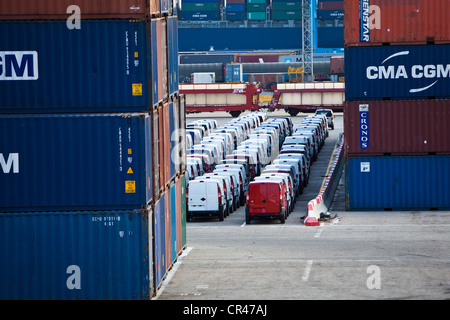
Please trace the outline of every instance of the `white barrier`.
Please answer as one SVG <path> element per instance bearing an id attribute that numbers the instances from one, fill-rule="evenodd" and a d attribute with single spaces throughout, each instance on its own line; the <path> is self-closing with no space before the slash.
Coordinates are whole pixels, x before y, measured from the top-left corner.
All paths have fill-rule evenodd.
<path id="1" fill-rule="evenodd" d="M 344 137 L 342 132 L 337 143 L 339 146 L 338 150 L 337 155 L 331 166 L 323 186 L 318 196 L 310 201 L 307 206 L 307 213 L 303 220 L 304 226 L 320 226 L 319 220 L 322 213 L 327 213 L 328 209 L 332 202 L 336 188 L 340 179 L 342 172 L 344 163 L 343 158 L 343 153 Z"/>

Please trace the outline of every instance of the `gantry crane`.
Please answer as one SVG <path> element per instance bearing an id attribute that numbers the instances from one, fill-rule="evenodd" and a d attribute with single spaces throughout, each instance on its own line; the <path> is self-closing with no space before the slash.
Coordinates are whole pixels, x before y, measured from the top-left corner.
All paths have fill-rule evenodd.
<path id="1" fill-rule="evenodd" d="M 302 55 L 303 77 L 303 82 L 314 82 L 313 63 L 313 33 L 312 28 L 313 20 L 313 10 L 312 1 L 316 0 L 302 0 Z"/>

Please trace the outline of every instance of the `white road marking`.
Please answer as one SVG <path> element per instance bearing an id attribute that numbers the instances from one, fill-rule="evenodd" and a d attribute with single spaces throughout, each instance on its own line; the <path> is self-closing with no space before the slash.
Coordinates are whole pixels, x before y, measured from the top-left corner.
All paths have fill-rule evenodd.
<path id="1" fill-rule="evenodd" d="M 308 260 L 307 263 L 307 265 L 304 272 L 302 279 L 302 281 L 306 282 L 307 280 L 308 282 L 310 272 L 312 267 L 313 261 L 314 260 Z"/>

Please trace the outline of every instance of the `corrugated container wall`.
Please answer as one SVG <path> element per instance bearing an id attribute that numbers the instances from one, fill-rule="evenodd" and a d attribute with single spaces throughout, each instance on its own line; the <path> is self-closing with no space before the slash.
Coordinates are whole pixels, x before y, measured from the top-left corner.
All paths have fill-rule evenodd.
<path id="1" fill-rule="evenodd" d="M 81 30 L 68 30 L 65 20 L 58 21 L 5 21 L 0 24 L 0 57 L 3 61 L 0 73 L 0 91 L 2 98 L 0 112 L 4 113 L 35 112 L 39 113 L 74 112 L 124 112 L 145 111 L 152 107 L 152 98 L 147 90 L 150 86 L 151 65 L 150 61 L 151 53 L 148 46 L 150 38 L 150 24 L 135 20 L 83 20 Z"/>
<path id="2" fill-rule="evenodd" d="M 165 205 L 164 194 L 162 194 L 161 198 L 155 201 L 154 208 L 154 262 L 155 288 L 158 289 L 162 282 L 166 274 L 166 270 L 167 270 L 165 257 L 166 253 L 165 236 Z"/>
<path id="3" fill-rule="evenodd" d="M 432 44 L 450 43 L 450 23 L 448 18 L 450 15 L 450 1 L 446 0 L 416 0 L 412 1 L 404 0 L 344 0 L 344 46 L 351 46 L 381 45 L 386 44 L 394 45 L 417 44 Z"/>
<path id="4" fill-rule="evenodd" d="M 443 209 L 448 210 L 450 206 L 450 156 L 379 156 L 375 157 L 354 157 L 346 159 L 345 173 L 346 210 L 428 210 Z"/>
<path id="5" fill-rule="evenodd" d="M 9 115 L 1 115 L 0 120 L 0 155 L 2 174 L 0 181 L 0 212 L 20 211 L 86 210 L 127 209 L 144 207 L 152 200 L 152 174 L 151 117 L 144 113 L 116 114 L 100 114 Z"/>
<path id="6" fill-rule="evenodd" d="M 152 259 L 152 209 L 150 207 L 144 210 L 98 211 L 29 212 L 0 213 L 0 255 L 3 261 L 0 265 L 0 300 L 7 300 L 62 300 L 69 299 L 78 300 L 93 299 L 97 300 L 148 299 L 154 295 L 154 284 Z"/>
<path id="7" fill-rule="evenodd" d="M 161 198 L 162 199 L 164 199 L 165 205 L 164 204 L 165 224 L 165 252 L 166 268 L 165 272 L 168 273 L 167 272 L 172 264 L 172 255 L 171 236 L 172 232 L 171 227 L 171 200 L 170 193 L 169 189 L 166 189 L 166 190 Z"/>
<path id="8" fill-rule="evenodd" d="M 421 46 L 390 46 L 368 47 L 345 47 L 345 101 L 395 99 L 411 99 L 450 98 L 450 45 L 425 45 Z"/>
<path id="9" fill-rule="evenodd" d="M 450 100 L 397 100 L 393 101 L 373 101 L 345 102 L 344 109 L 345 153 L 348 156 L 391 155 L 411 155 L 450 154 Z"/>
<path id="10" fill-rule="evenodd" d="M 176 259 L 178 255 L 177 240 L 178 235 L 177 234 L 178 230 L 177 225 L 177 216 L 179 213 L 179 208 L 177 208 L 176 190 L 176 186 L 175 181 L 172 181 L 170 185 L 170 221 L 171 229 L 170 227 L 171 239 L 171 262 L 172 264 L 176 262 Z"/>
<path id="11" fill-rule="evenodd" d="M 0 20 L 48 20 L 57 19 L 66 20 L 76 12 L 68 9 L 74 5 L 79 7 L 81 12 L 80 19 L 140 19 L 148 17 L 150 13 L 150 1 L 148 0 L 51 0 L 0 0 Z M 151 1 L 156 5 L 159 1 Z"/>
<path id="12" fill-rule="evenodd" d="M 167 25 L 168 29 L 168 58 L 169 64 L 168 62 L 169 72 L 169 96 L 172 96 L 178 93 L 178 72 L 179 68 L 178 63 L 178 21 L 177 16 L 169 16 Z"/>

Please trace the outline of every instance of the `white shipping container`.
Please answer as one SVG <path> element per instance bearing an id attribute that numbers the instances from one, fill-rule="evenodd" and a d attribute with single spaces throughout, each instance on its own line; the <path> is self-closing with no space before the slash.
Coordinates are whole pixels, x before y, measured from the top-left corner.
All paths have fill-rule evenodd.
<path id="1" fill-rule="evenodd" d="M 213 72 L 198 72 L 196 73 L 192 73 L 191 76 L 191 83 L 197 84 L 202 83 L 215 83 L 215 73 Z"/>

